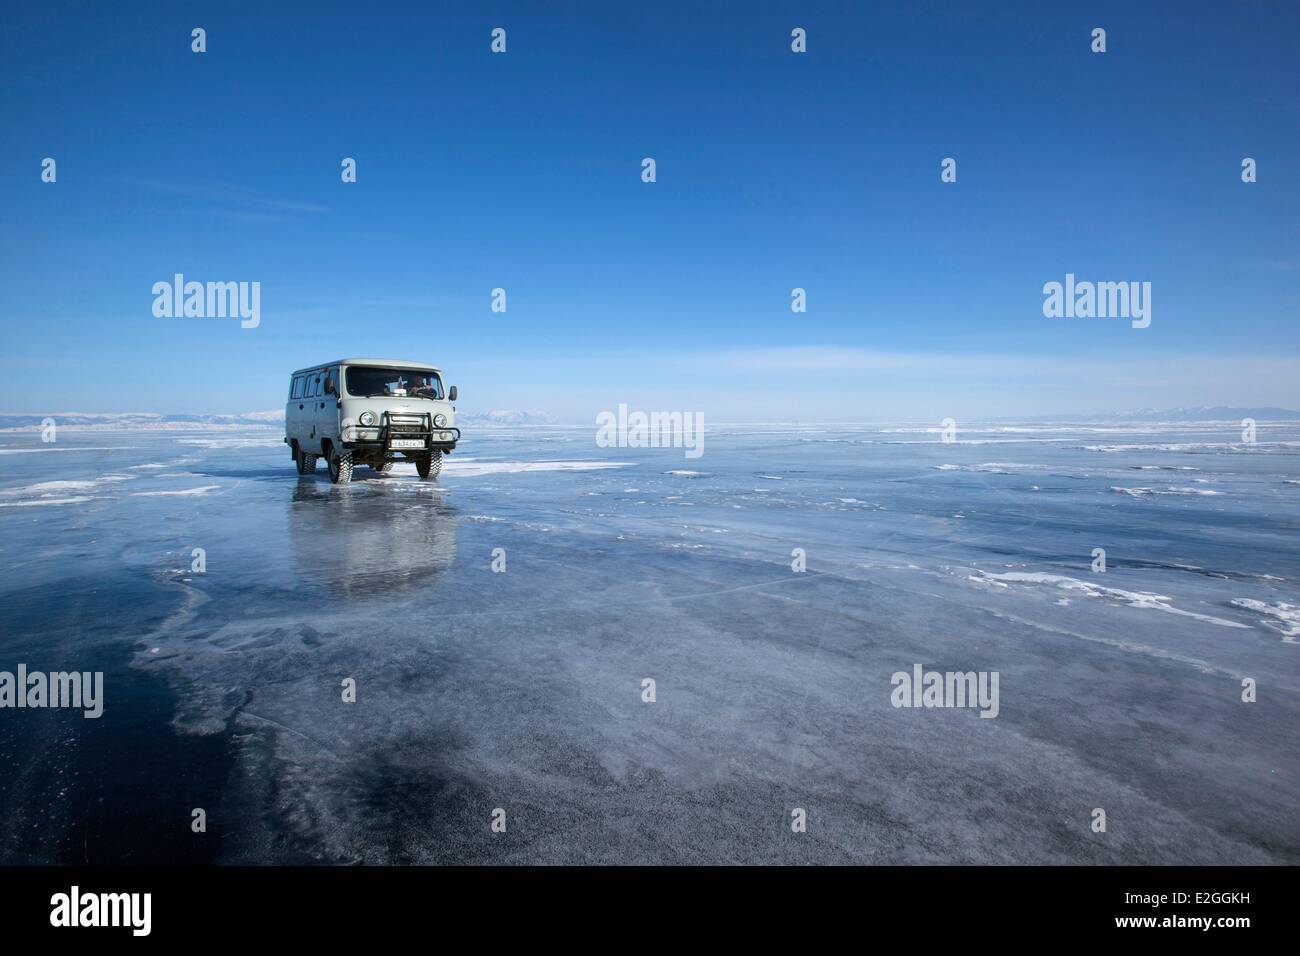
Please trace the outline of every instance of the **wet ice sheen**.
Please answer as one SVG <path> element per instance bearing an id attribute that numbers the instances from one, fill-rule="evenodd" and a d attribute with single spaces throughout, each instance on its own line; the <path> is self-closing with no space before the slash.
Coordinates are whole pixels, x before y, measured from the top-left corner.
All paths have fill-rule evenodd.
<path id="1" fill-rule="evenodd" d="M 298 476 L 274 432 L 61 434 L 56 455 L 34 435 L 3 436 L 0 527 L 6 630 L 75 650 L 83 627 L 51 630 L 32 595 L 65 593 L 96 579 L 142 581 L 151 597 L 121 611 L 139 629 L 99 620 L 96 632 L 132 650 L 135 668 L 164 676 L 175 697 L 170 721 L 192 740 L 227 737 L 238 767 L 209 803 L 222 809 L 221 859 L 230 862 L 1300 862 L 1297 634 L 1300 509 L 1295 428 L 1269 429 L 1270 442 L 1243 449 L 1231 427 L 1106 429 L 1060 426 L 970 431 L 971 443 L 946 444 L 911 426 L 713 427 L 699 468 L 683 469 L 670 451 L 597 448 L 593 429 L 497 429 L 468 435 L 437 482 L 422 482 L 404 465 L 385 478 L 360 467 L 350 487 Z M 999 671 L 1000 715 L 891 708 L 890 674 L 918 665 L 940 671 Z M 149 755 L 124 751 L 118 764 L 148 785 Z M 794 836 L 785 822 L 792 806 L 809 809 L 808 833 Z M 104 721 L 141 703 L 115 696 L 109 680 Z M 1103 841 L 1086 824 L 1099 804 L 1113 824 Z M 1259 703 L 1240 703 L 1240 676 L 1259 679 Z M 507 807 L 508 832 L 491 834 L 489 813 Z M 1090 573 L 1091 549 L 1106 548 L 1108 572 Z M 339 682 L 356 679 L 357 703 L 341 703 Z M 641 678 L 655 678 L 657 702 L 641 703 Z M 807 572 L 790 571 L 794 547 L 807 551 Z M 205 549 L 207 572 L 191 571 L 193 548 Z M 505 549 L 507 572 L 490 571 L 495 548 Z"/>

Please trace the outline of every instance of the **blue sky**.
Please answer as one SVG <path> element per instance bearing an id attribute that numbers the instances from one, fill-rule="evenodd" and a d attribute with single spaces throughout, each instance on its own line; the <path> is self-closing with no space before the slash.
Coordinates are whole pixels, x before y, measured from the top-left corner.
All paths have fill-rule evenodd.
<path id="1" fill-rule="evenodd" d="M 1300 405 L 1296 323 L 1300 313 L 1300 7 L 1293 3 L 1024 3 L 614 4 L 54 3 L 8 11 L 0 38 L 0 320 L 5 324 L 0 411 L 244 412 L 280 406 L 290 369 L 352 354 L 430 359 L 461 389 L 461 410 L 538 409 L 575 422 L 615 406 L 702 411 L 713 420 L 872 420 L 1086 412 L 1187 404 Z M 1152 327 L 1138 331 L 1122 320 L 1044 318 L 1042 285 L 1070 272 L 1085 280 L 1152 282 Z M 151 286 L 180 272 L 196 280 L 261 282 L 261 326 L 214 318 L 155 319 Z M 790 53 L 790 29 L 808 30 L 808 54 Z M 490 30 L 507 29 L 508 53 L 490 53 Z M 790 289 L 807 289 L 808 312 L 790 312 Z M 942 158 L 958 160 L 958 182 L 940 183 Z M 340 182 L 341 158 L 357 159 L 358 182 Z M 207 29 L 208 52 L 190 52 L 192 27 Z M 1259 182 L 1241 183 L 1240 161 L 1256 158 Z M 1108 52 L 1090 52 L 1090 30 L 1106 28 Z M 506 288 L 508 313 L 489 310 L 492 288 Z M 655 157 L 658 182 L 641 183 L 640 161 Z M 57 159 L 58 182 L 39 181 L 45 156 Z"/>

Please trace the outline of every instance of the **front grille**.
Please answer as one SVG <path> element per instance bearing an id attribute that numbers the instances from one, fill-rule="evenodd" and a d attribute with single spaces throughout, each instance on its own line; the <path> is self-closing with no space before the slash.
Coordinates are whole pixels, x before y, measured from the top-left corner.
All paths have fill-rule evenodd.
<path id="1" fill-rule="evenodd" d="M 410 433 L 423 434 L 429 430 L 428 419 L 423 415 L 388 415 L 389 432 L 394 433 Z"/>

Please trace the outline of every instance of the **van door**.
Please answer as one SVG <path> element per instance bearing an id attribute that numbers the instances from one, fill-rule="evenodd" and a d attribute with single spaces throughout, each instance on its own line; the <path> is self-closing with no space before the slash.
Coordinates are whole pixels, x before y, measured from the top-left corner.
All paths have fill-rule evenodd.
<path id="1" fill-rule="evenodd" d="M 305 373 L 301 397 L 297 404 L 299 420 L 298 427 L 300 444 L 304 451 L 314 454 L 320 454 L 320 446 L 316 437 L 315 416 L 316 391 L 319 386 L 317 371 Z"/>
<path id="2" fill-rule="evenodd" d="M 290 444 L 299 439 L 298 430 L 298 412 L 299 396 L 301 388 L 301 380 L 299 376 L 293 375 L 290 380 L 290 384 L 285 407 L 285 437 Z"/>
<path id="3" fill-rule="evenodd" d="M 322 370 L 316 377 L 315 394 L 312 401 L 313 419 L 315 426 L 315 436 L 318 443 L 323 439 L 328 439 L 337 445 L 340 437 L 338 400 L 338 395 L 342 387 L 339 381 L 339 368 L 336 366 Z M 333 380 L 335 387 L 335 394 L 325 394 L 325 383 L 327 376 Z"/>

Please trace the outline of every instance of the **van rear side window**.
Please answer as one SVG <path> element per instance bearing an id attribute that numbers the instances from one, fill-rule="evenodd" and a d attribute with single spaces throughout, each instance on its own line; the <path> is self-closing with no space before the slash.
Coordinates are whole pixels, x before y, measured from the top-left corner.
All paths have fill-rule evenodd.
<path id="1" fill-rule="evenodd" d="M 297 376 L 292 380 L 291 389 L 291 399 L 299 399 L 303 397 L 304 376 Z"/>

